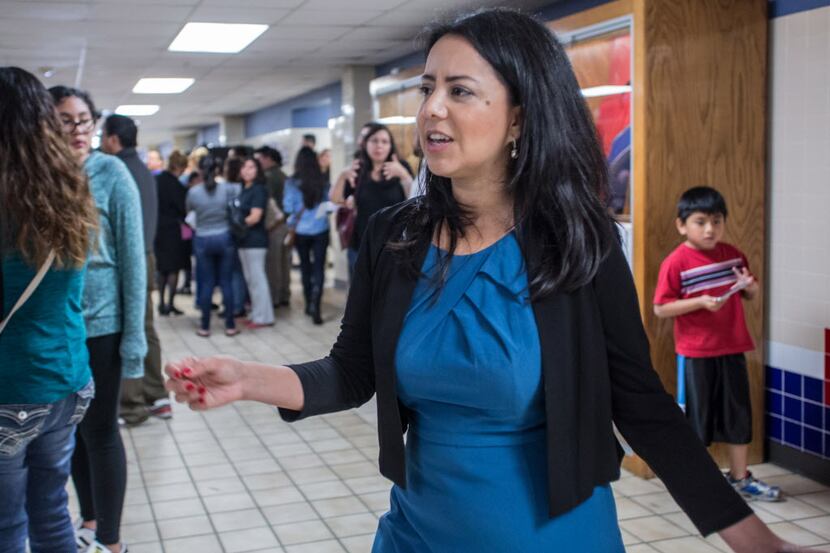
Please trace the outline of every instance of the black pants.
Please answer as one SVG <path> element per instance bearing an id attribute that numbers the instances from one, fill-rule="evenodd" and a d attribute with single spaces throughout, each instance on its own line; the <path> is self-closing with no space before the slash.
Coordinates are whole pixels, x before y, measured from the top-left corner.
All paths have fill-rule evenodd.
<path id="1" fill-rule="evenodd" d="M 752 438 L 752 419 L 748 375 L 744 354 L 737 354 L 706 358 L 685 358 L 685 377 L 687 398 L 686 407 L 686 415 L 689 422 L 704 444 L 708 446 L 713 442 L 741 445 L 750 443 Z"/>
<path id="2" fill-rule="evenodd" d="M 322 293 L 327 249 L 329 242 L 329 230 L 315 235 L 305 235 L 297 234 L 295 245 L 299 256 L 303 289 L 306 302 L 310 302 Z"/>
<path id="3" fill-rule="evenodd" d="M 84 419 L 78 426 L 76 434 L 76 446 L 72 460 L 72 476 L 79 500 L 83 521 L 97 521 L 96 538 L 103 544 L 120 543 L 120 524 L 126 490 L 126 456 L 117 421 L 121 380 L 121 360 L 119 352 L 121 333 L 117 333 L 88 339 L 87 346 L 96 392 Z"/>

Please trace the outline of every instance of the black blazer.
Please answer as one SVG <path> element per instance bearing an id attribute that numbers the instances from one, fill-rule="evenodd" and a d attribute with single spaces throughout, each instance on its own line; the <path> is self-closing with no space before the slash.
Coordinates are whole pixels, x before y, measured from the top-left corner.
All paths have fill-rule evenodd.
<path id="1" fill-rule="evenodd" d="M 665 483 L 674 498 L 703 535 L 725 528 L 753 513 L 729 485 L 652 368 L 647 339 L 641 321 L 633 279 L 620 247 L 615 246 L 600 268 L 592 283 L 570 293 L 559 293 L 532 304 L 540 339 L 547 424 L 547 490 L 550 516 L 562 515 L 588 498 L 596 486 L 618 479 L 622 450 L 613 434 L 612 420 L 629 443 Z M 305 398 L 303 411 L 280 410 L 286 421 L 360 406 L 377 393 L 381 473 L 403 489 L 406 485 L 403 432 L 407 429 L 408 410 L 397 401 L 395 361 L 397 342 L 417 281 L 406 276 L 386 245 L 389 238 L 401 236 L 403 218 L 418 198 L 377 212 L 370 223 L 360 249 L 340 333 L 328 358 L 291 366 L 301 380 Z"/>

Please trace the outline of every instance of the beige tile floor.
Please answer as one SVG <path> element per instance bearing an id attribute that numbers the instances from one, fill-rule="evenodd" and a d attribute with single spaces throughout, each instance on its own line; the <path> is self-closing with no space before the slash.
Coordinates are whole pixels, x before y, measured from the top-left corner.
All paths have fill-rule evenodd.
<path id="1" fill-rule="evenodd" d="M 319 417 L 288 425 L 280 420 L 273 408 L 253 403 L 242 403 L 202 414 L 176 404 L 171 422 L 154 420 L 123 432 L 129 463 L 128 489 L 122 530 L 132 553 L 235 553 L 251 551 L 294 553 L 366 553 L 370 551 L 378 518 L 388 507 L 389 482 L 377 474 L 376 415 L 373 402 L 357 410 Z M 326 324 L 317 328 L 304 316 L 298 299 L 290 310 L 279 311 L 275 327 L 246 332 L 232 339 L 224 336 L 217 318 L 213 337 L 205 339 L 195 336 L 196 315 L 189 296 L 179 296 L 176 304 L 187 311 L 186 317 L 157 319 L 165 359 L 222 352 L 243 358 L 275 363 L 297 362 L 324 355 L 335 338 L 344 294 L 327 289 Z M 626 473 L 613 485 L 623 539 L 629 553 L 715 553 L 728 550 L 719 537 L 701 538 L 658 480 L 646 481 Z M 830 552 L 830 489 L 772 464 L 753 466 L 754 474 L 780 486 L 790 494 L 785 503 L 753 505 L 759 516 L 788 540 Z M 73 496 L 71 503 L 73 514 L 77 505 Z"/>

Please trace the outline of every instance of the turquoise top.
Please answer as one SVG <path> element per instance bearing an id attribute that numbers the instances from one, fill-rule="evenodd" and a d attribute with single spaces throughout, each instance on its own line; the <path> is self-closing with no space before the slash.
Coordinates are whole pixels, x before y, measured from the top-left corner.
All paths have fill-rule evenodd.
<path id="1" fill-rule="evenodd" d="M 146 292 L 146 267 L 140 199 L 137 187 L 125 164 L 118 158 L 94 150 L 84 164 L 98 211 L 99 221 L 98 242 L 89 259 L 83 298 L 83 307 L 88 337 L 95 337 L 122 332 L 120 350 L 123 378 L 140 378 L 144 373 L 143 361 L 147 351 L 144 327 Z"/>
<path id="2" fill-rule="evenodd" d="M 51 269 L 33 294 L 14 315 L 0 337 L 0 404 L 35 404 L 55 402 L 83 388 L 91 378 L 85 341 L 86 337 L 81 305 L 81 299 L 85 269 L 55 270 Z M 6 316 L 38 271 L 26 264 L 19 255 L 12 253 L 2 258 L 3 284 L 3 304 L 5 311 L 0 319 Z"/>
<path id="3" fill-rule="evenodd" d="M 397 396 L 410 414 L 406 446 L 407 488 L 392 487 L 389 512 L 381 518 L 372 553 L 452 553 L 471 550 L 480 553 L 578 551 L 624 552 L 610 486 L 598 486 L 590 498 L 569 512 L 552 519 L 548 516 L 546 423 L 539 337 L 528 294 L 523 256 L 512 233 L 477 254 L 453 257 L 445 284 L 438 297 L 428 278 L 434 274 L 440 251 L 433 246 L 427 256 L 396 349 Z"/>

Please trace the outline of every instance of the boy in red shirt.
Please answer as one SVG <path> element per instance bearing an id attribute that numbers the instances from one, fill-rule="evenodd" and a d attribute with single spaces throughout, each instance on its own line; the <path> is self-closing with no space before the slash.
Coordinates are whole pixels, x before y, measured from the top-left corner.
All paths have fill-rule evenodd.
<path id="1" fill-rule="evenodd" d="M 748 445 L 752 437 L 751 410 L 748 378 L 744 353 L 755 348 L 745 323 L 742 299 L 751 300 L 759 293 L 759 285 L 750 272 L 746 256 L 732 245 L 722 242 L 727 216 L 727 206 L 721 194 L 711 187 L 696 187 L 686 191 L 680 198 L 676 223 L 678 231 L 686 239 L 661 264 L 654 300 L 654 313 L 661 318 L 674 318 L 674 335 L 677 355 L 685 357 L 686 417 L 706 446 L 714 442 L 727 442 L 730 460 L 730 470 L 727 477 L 738 492 L 747 498 L 768 501 L 779 501 L 780 489 L 756 479 L 747 469 Z"/>

